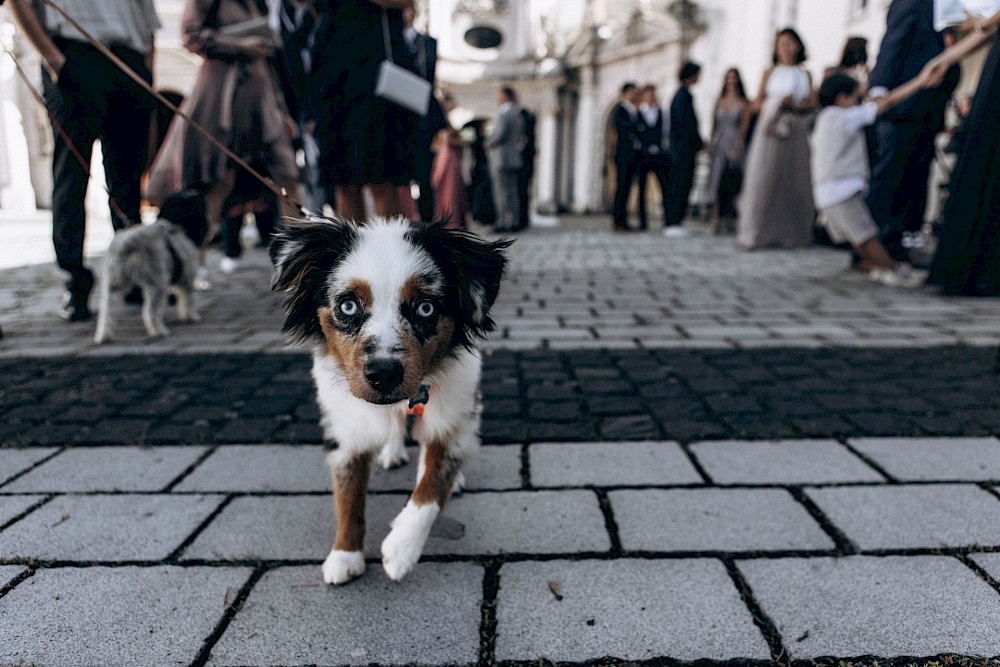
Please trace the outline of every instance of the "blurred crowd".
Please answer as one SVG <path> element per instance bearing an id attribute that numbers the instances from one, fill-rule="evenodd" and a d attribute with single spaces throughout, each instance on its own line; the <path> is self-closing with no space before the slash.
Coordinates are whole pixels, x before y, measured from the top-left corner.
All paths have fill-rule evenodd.
<path id="1" fill-rule="evenodd" d="M 140 223 L 140 201 L 157 204 L 176 193 L 195 192 L 203 196 L 209 232 L 202 246 L 215 239 L 222 245 L 221 271 L 238 269 L 245 224 L 255 224 L 258 243 L 266 244 L 284 216 L 331 213 L 358 221 L 372 214 L 446 223 L 462 230 L 474 220 L 507 234 L 529 226 L 529 199 L 535 159 L 535 116 L 521 105 L 513 87 L 498 89 L 496 116 L 454 125 L 456 99 L 436 86 L 437 40 L 416 28 L 413 0 L 185 0 L 182 22 L 182 44 L 203 60 L 190 95 L 171 97 L 180 113 L 159 104 L 149 94 L 154 33 L 160 25 L 152 0 L 74 0 L 67 15 L 50 1 L 7 0 L 22 31 L 41 55 L 45 98 L 54 133 L 53 239 L 59 266 L 69 274 L 61 315 L 70 320 L 87 319 L 94 278 L 83 257 L 84 205 L 92 144 L 100 138 L 116 229 Z M 737 245 L 746 250 L 802 247 L 820 239 L 852 248 L 852 266 L 887 286 L 920 286 L 926 279 L 950 294 L 993 295 L 1000 292 L 1000 243 L 997 231 L 997 49 L 994 23 L 977 17 L 939 33 L 934 27 L 933 0 L 893 0 L 889 6 L 886 32 L 872 68 L 863 38 L 848 39 L 841 60 L 816 83 L 804 67 L 808 48 L 793 27 L 777 32 L 769 66 L 754 97 L 748 97 L 739 70 L 727 70 L 715 102 L 707 144 L 701 136 L 692 89 L 702 76 L 699 64 L 685 61 L 677 74 L 679 85 L 669 104 L 662 107 L 655 86 L 626 82 L 611 116 L 616 189 L 612 209 L 613 232 L 628 233 L 631 190 L 638 188 L 638 230 L 648 229 L 647 188 L 651 176 L 659 188 L 665 236 L 682 237 L 693 189 L 716 233 L 735 227 Z M 388 62 L 427 83 L 429 94 L 415 109 L 375 90 Z M 931 230 L 936 253 L 918 269 L 914 250 L 925 246 L 929 175 L 934 160 L 947 165 L 946 198 Z M 953 101 L 963 57 L 992 44 L 974 99 Z M 707 154 L 707 178 L 695 179 L 701 154 Z M 941 132 L 952 133 L 942 151 L 936 149 Z M 200 283 L 209 287 L 203 258 Z M 946 124 L 947 108 L 960 123 Z"/>
<path id="2" fill-rule="evenodd" d="M 754 98 L 747 95 L 738 68 L 726 71 L 713 110 L 710 137 L 704 146 L 690 88 L 700 80 L 700 66 L 686 61 L 678 73 L 679 88 L 668 107 L 660 107 L 654 86 L 626 82 L 611 117 L 616 188 L 611 227 L 616 233 L 648 229 L 647 191 L 650 174 L 660 186 L 666 237 L 687 236 L 683 222 L 691 198 L 699 202 L 715 234 L 733 227 L 738 245 L 745 250 L 804 247 L 818 241 L 851 247 L 851 267 L 886 285 L 909 287 L 936 284 L 947 294 L 994 295 L 1000 293 L 1000 223 L 998 219 L 995 142 L 1000 134 L 995 116 L 996 42 L 994 21 L 970 16 L 963 24 L 935 30 L 933 0 L 892 0 L 888 10 L 886 31 L 872 67 L 865 38 L 849 38 L 839 63 L 826 69 L 819 83 L 806 71 L 807 47 L 794 27 L 776 33 L 771 61 Z M 992 44 L 975 98 L 954 99 L 963 59 L 976 50 Z M 701 192 L 691 193 L 700 150 L 707 156 Z M 638 227 L 629 227 L 628 202 L 637 185 Z M 943 182 L 929 180 L 935 163 Z M 927 211 L 929 194 L 936 210 Z"/>

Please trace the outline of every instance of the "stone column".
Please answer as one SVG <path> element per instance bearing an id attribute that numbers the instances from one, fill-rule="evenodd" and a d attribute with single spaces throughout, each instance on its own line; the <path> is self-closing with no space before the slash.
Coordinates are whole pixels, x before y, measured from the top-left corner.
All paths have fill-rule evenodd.
<path id="1" fill-rule="evenodd" d="M 600 173 L 599 166 L 595 157 L 600 151 L 597 145 L 596 96 L 595 73 L 593 64 L 581 68 L 580 91 L 575 126 L 574 179 L 572 209 L 578 213 L 595 211 L 599 207 L 600 189 L 595 185 Z"/>
<path id="2" fill-rule="evenodd" d="M 559 167 L 557 177 L 557 185 L 558 189 L 556 201 L 560 211 L 570 210 L 572 197 L 575 131 L 574 124 L 577 98 L 575 92 L 567 89 L 562 92 L 560 110 L 558 117 L 560 135 L 559 140 Z"/>
<path id="3" fill-rule="evenodd" d="M 557 118 L 558 108 L 558 89 L 554 86 L 544 92 L 544 98 L 539 113 L 537 124 L 537 146 L 538 150 L 536 168 L 536 208 L 540 213 L 549 214 L 555 213 L 557 209 L 556 182 L 557 164 L 559 156 Z"/>

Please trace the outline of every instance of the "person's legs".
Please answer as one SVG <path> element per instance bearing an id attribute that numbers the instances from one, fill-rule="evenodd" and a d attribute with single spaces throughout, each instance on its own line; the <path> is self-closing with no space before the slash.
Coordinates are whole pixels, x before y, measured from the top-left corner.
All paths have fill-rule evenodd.
<path id="1" fill-rule="evenodd" d="M 667 219 L 669 204 L 670 204 L 669 197 L 669 166 L 666 154 L 662 153 L 655 156 L 653 170 L 652 170 L 657 180 L 660 190 L 664 220 Z"/>
<path id="2" fill-rule="evenodd" d="M 891 270 L 895 269 L 897 264 L 889 255 L 876 236 L 854 247 L 856 251 L 863 261 L 868 263 L 871 268 L 879 268 Z"/>
<path id="3" fill-rule="evenodd" d="M 401 216 L 405 217 L 405 211 L 396 185 L 384 183 L 369 184 L 374 202 L 376 214 L 383 217 L 394 217 Z"/>
<path id="4" fill-rule="evenodd" d="M 422 221 L 430 221 L 434 219 L 435 209 L 435 195 L 432 185 L 431 176 L 434 154 L 428 149 L 419 149 L 416 156 L 414 174 L 420 193 L 417 203 L 420 217 Z"/>
<path id="5" fill-rule="evenodd" d="M 100 137 L 102 142 L 103 162 L 109 191 L 129 220 L 129 224 L 140 224 L 140 176 L 147 162 L 146 155 L 152 110 L 149 95 L 108 62 L 107 82 L 109 90 L 107 108 Z M 140 76 L 149 83 L 153 77 L 146 68 L 141 54 L 125 49 L 116 49 L 116 54 Z M 112 216 L 116 229 L 120 229 L 125 224 Z"/>
<path id="6" fill-rule="evenodd" d="M 638 187 L 637 192 L 638 200 L 637 204 L 639 220 L 639 229 L 644 230 L 648 229 L 647 201 L 647 187 L 649 175 L 652 170 L 650 160 L 650 156 L 644 155 L 640 159 L 640 163 L 637 172 Z"/>
<path id="7" fill-rule="evenodd" d="M 902 245 L 903 223 L 900 218 L 898 202 L 900 197 L 906 197 L 907 193 L 903 189 L 910 149 L 906 144 L 906 135 L 905 126 L 910 123 L 899 123 L 886 119 L 878 119 L 875 125 L 875 132 L 877 139 L 876 160 L 872 167 L 867 205 L 879 229 L 879 238 L 883 246 L 891 256 L 899 260 L 904 260 L 907 255 Z"/>
<path id="8" fill-rule="evenodd" d="M 670 197 L 669 217 L 665 222 L 665 227 L 674 227 L 682 225 L 687 213 L 688 202 L 693 184 L 694 166 L 694 156 L 684 156 L 673 165 L 670 183 Z"/>
<path id="9" fill-rule="evenodd" d="M 98 117 L 86 98 L 53 83 L 44 71 L 43 80 L 45 99 L 53 118 L 53 137 L 54 141 L 52 167 L 53 180 L 52 211 L 53 218 L 52 239 L 58 266 L 70 274 L 66 286 L 70 298 L 63 315 L 74 320 L 86 319 L 90 316 L 87 301 L 94 282 L 93 274 L 84 266 L 83 249 L 85 234 L 85 198 L 88 182 L 88 173 L 93 143 L 98 133 Z M 59 129 L 66 133 L 65 138 Z"/>
<path id="10" fill-rule="evenodd" d="M 934 157 L 934 131 L 920 124 L 913 124 L 912 132 L 907 136 L 907 143 L 911 148 L 906 164 L 906 170 L 900 192 L 903 196 L 899 208 L 903 231 L 911 233 L 918 232 L 923 228 L 927 205 L 930 170 Z"/>
<path id="11" fill-rule="evenodd" d="M 503 169 L 501 172 L 501 178 L 504 183 L 505 193 L 505 205 L 507 209 L 507 215 L 509 219 L 509 227 L 510 231 L 517 231 L 523 228 L 523 222 L 521 218 L 521 201 L 518 183 L 518 170 L 514 169 Z"/>
<path id="12" fill-rule="evenodd" d="M 335 185 L 335 191 L 336 209 L 339 216 L 346 220 L 353 221 L 361 221 L 365 219 L 365 209 L 362 186 L 357 185 Z"/>
<path id="13" fill-rule="evenodd" d="M 617 160 L 616 165 L 616 188 L 613 206 L 613 228 L 627 231 L 627 202 L 636 173 L 636 165 L 634 160 L 630 161 Z"/>

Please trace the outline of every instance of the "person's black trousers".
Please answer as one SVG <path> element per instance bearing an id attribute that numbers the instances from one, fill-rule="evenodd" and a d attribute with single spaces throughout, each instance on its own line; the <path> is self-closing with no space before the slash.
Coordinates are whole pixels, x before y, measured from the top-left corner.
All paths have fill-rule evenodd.
<path id="1" fill-rule="evenodd" d="M 879 229 L 879 238 L 889 254 L 896 260 L 905 261 L 909 258 L 902 245 L 903 233 L 919 231 L 923 225 L 926 208 L 929 171 L 934 155 L 935 130 L 927 122 L 912 120 L 878 119 L 875 124 L 876 146 L 876 161 L 872 166 L 867 204 Z"/>
<path id="2" fill-rule="evenodd" d="M 616 160 L 616 187 L 612 211 L 614 228 L 628 229 L 628 222 L 627 207 L 629 194 L 637 176 L 640 158 L 636 156 L 631 159 L 625 160 Z"/>
<path id="3" fill-rule="evenodd" d="M 655 154 L 643 154 L 638 172 L 638 210 L 641 230 L 646 230 L 648 226 L 647 203 L 647 189 L 648 177 L 650 173 L 654 175 L 659 185 L 663 210 L 664 220 L 668 218 L 669 200 L 669 184 L 668 180 L 669 168 L 668 156 L 663 152 Z"/>
<path id="4" fill-rule="evenodd" d="M 686 217 L 690 195 L 693 185 L 697 153 L 689 155 L 685 154 L 671 162 L 671 170 L 669 182 L 669 202 L 664 222 L 665 227 L 681 225 Z"/>
<path id="5" fill-rule="evenodd" d="M 422 221 L 428 222 L 434 220 L 435 212 L 435 196 L 431 180 L 431 175 L 435 154 L 429 150 L 418 149 L 415 159 L 414 174 L 414 180 L 418 183 L 420 193 L 417 202 L 418 212 Z"/>
<path id="6" fill-rule="evenodd" d="M 85 196 L 88 184 L 88 173 L 54 125 L 58 122 L 89 168 L 94 140 L 101 140 L 106 182 L 111 195 L 128 218 L 126 222 L 111 215 L 116 230 L 140 222 L 140 178 L 146 163 L 146 151 L 153 98 L 123 73 L 94 47 L 73 40 L 57 39 L 57 44 L 67 58 L 56 85 L 43 69 L 43 83 L 45 100 L 54 118 L 53 189 L 53 241 L 58 265 L 71 275 L 66 286 L 72 294 L 86 294 L 94 279 L 82 260 L 85 231 Z M 115 47 L 111 50 L 148 83 L 152 78 L 141 54 L 125 47 Z"/>

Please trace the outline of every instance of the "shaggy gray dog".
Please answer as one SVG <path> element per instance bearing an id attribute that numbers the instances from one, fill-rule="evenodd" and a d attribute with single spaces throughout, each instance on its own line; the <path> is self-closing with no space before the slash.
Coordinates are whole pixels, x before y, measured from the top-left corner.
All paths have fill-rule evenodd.
<path id="1" fill-rule="evenodd" d="M 194 283 L 199 262 L 197 245 L 204 236 L 207 225 L 204 212 L 204 198 L 200 193 L 185 192 L 167 199 L 161 207 L 158 220 L 154 224 L 128 227 L 115 235 L 107 251 L 99 293 L 99 314 L 94 342 L 100 344 L 113 338 L 113 303 L 121 303 L 123 294 L 137 285 L 142 291 L 142 319 L 149 337 L 170 335 L 164 321 L 169 292 L 173 289 L 177 297 L 178 318 L 182 321 L 197 321 L 199 317 L 194 302 Z"/>

